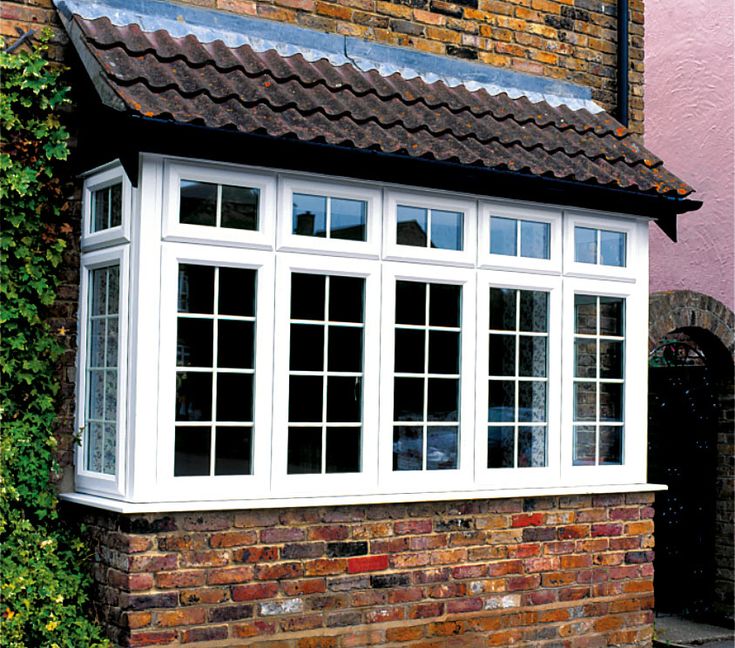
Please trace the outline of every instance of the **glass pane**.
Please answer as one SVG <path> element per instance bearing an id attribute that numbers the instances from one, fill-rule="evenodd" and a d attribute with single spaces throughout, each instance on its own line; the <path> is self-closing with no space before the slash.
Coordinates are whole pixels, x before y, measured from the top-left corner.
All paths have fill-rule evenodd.
<path id="1" fill-rule="evenodd" d="M 575 227 L 575 261 L 579 263 L 584 263 L 597 264 L 597 234 L 598 230 L 584 227 Z"/>
<path id="2" fill-rule="evenodd" d="M 600 335 L 624 336 L 624 311 L 625 301 L 623 298 L 609 297 L 600 297 Z"/>
<path id="3" fill-rule="evenodd" d="M 117 415 L 117 387 L 118 375 L 115 369 L 105 371 L 105 390 L 104 417 L 107 422 L 115 422 Z"/>
<path id="4" fill-rule="evenodd" d="M 550 259 L 550 224 L 541 222 L 529 221 L 521 220 L 521 256 L 528 258 Z"/>
<path id="5" fill-rule="evenodd" d="M 321 473 L 322 427 L 290 427 L 288 437 L 288 451 L 287 458 L 289 474 L 310 474 Z"/>
<path id="6" fill-rule="evenodd" d="M 440 249 L 463 250 L 463 213 L 457 212 L 438 210 L 432 210 L 431 215 L 431 247 Z"/>
<path id="7" fill-rule="evenodd" d="M 574 421 L 596 421 L 596 398 L 597 392 L 596 387 L 596 383 L 578 382 L 574 384 Z"/>
<path id="8" fill-rule="evenodd" d="M 211 431 L 210 427 L 177 427 L 175 433 L 174 476 L 202 476 L 210 474 L 210 457 L 211 445 L 210 441 Z"/>
<path id="9" fill-rule="evenodd" d="M 226 315 L 254 317 L 255 311 L 256 271 L 251 269 L 223 268 L 219 269 L 219 315 Z"/>
<path id="10" fill-rule="evenodd" d="M 366 241 L 367 204 L 365 201 L 331 198 L 330 234 L 331 238 L 347 240 Z"/>
<path id="11" fill-rule="evenodd" d="M 326 197 L 313 195 L 293 193 L 292 232 L 298 235 L 324 237 L 326 236 L 326 213 L 327 201 Z"/>
<path id="12" fill-rule="evenodd" d="M 115 265 L 107 268 L 107 281 L 108 285 L 107 300 L 107 310 L 108 314 L 117 314 L 119 311 L 119 266 Z"/>
<path id="13" fill-rule="evenodd" d="M 109 227 L 116 227 L 121 225 L 122 219 L 122 184 L 118 183 L 110 187 L 110 212 Z"/>
<path id="14" fill-rule="evenodd" d="M 433 326 L 460 327 L 460 310 L 461 286 L 445 284 L 430 284 L 430 299 L 429 324 Z"/>
<path id="15" fill-rule="evenodd" d="M 521 335 L 519 338 L 519 375 L 525 377 L 546 377 L 547 373 L 547 337 L 527 336 Z"/>
<path id="16" fill-rule="evenodd" d="M 93 233 L 108 228 L 110 205 L 110 196 L 109 187 L 103 189 L 97 190 L 92 193 L 91 215 L 91 229 Z"/>
<path id="17" fill-rule="evenodd" d="M 516 365 L 515 361 L 516 357 L 515 351 L 516 339 L 515 335 L 491 334 L 489 337 L 489 375 L 496 376 L 515 376 L 516 369 Z"/>
<path id="18" fill-rule="evenodd" d="M 518 467 L 542 467 L 546 465 L 546 427 L 540 426 L 519 426 L 518 431 Z"/>
<path id="19" fill-rule="evenodd" d="M 580 334 L 589 334 L 593 335 L 597 334 L 597 300 L 596 296 L 575 294 L 575 333 Z"/>
<path id="20" fill-rule="evenodd" d="M 212 367 L 213 339 L 213 323 L 211 319 L 178 318 L 177 325 L 177 345 L 176 350 L 177 366 Z"/>
<path id="21" fill-rule="evenodd" d="M 235 368 L 254 369 L 254 338 L 255 326 L 253 321 L 240 321 L 218 320 L 218 368 Z"/>
<path id="22" fill-rule="evenodd" d="M 425 367 L 425 330 L 417 330 L 395 329 L 395 371 L 401 373 L 424 373 Z"/>
<path id="23" fill-rule="evenodd" d="M 101 318 L 97 319 L 92 319 L 89 323 L 89 350 L 88 367 L 104 367 L 106 362 L 107 322 L 107 318 Z"/>
<path id="24" fill-rule="evenodd" d="M 490 253 L 497 254 L 512 256 L 516 256 L 517 252 L 517 220 L 492 216 L 490 222 Z"/>
<path id="25" fill-rule="evenodd" d="M 107 313 L 108 268 L 99 268 L 91 271 L 90 282 L 91 280 L 90 303 L 90 316 L 103 315 Z"/>
<path id="26" fill-rule="evenodd" d="M 87 408 L 87 418 L 100 421 L 104 420 L 105 374 L 105 370 L 88 370 L 87 375 L 88 386 L 87 384 L 88 401 Z"/>
<path id="27" fill-rule="evenodd" d="M 515 381 L 499 381 L 493 380 L 489 381 L 488 402 L 488 422 L 503 422 L 515 420 Z"/>
<path id="28" fill-rule="evenodd" d="M 102 472 L 108 475 L 114 475 L 116 470 L 116 443 L 117 439 L 116 430 L 116 423 L 104 423 L 105 434 L 104 435 L 103 449 Z"/>
<path id="29" fill-rule="evenodd" d="M 600 421 L 623 421 L 623 393 L 622 391 L 623 385 L 619 383 L 603 383 L 599 384 L 600 394 Z"/>
<path id="30" fill-rule="evenodd" d="M 429 373 L 446 374 L 459 374 L 459 346 L 460 336 L 458 332 L 444 331 L 429 331 Z"/>
<path id="31" fill-rule="evenodd" d="M 291 319 L 324 320 L 325 316 L 325 275 L 293 273 L 291 277 Z"/>
<path id="32" fill-rule="evenodd" d="M 594 426 L 574 426 L 574 452 L 573 465 L 595 465 L 596 442 L 595 438 L 596 434 Z"/>
<path id="33" fill-rule="evenodd" d="M 290 369 L 300 371 L 322 371 L 324 362 L 324 327 L 319 325 L 291 324 L 290 357 Z"/>
<path id="34" fill-rule="evenodd" d="M 595 339 L 575 339 L 574 343 L 575 355 L 575 377 L 586 378 L 597 378 L 597 345 Z"/>
<path id="35" fill-rule="evenodd" d="M 362 372 L 362 345 L 363 329 L 354 327 L 329 326 L 328 371 Z"/>
<path id="36" fill-rule="evenodd" d="M 363 309 L 365 279 L 353 277 L 329 276 L 329 320 L 334 321 L 360 323 L 364 322 Z"/>
<path id="37" fill-rule="evenodd" d="M 215 443 L 215 466 L 214 471 L 215 475 L 241 475 L 252 474 L 252 427 L 217 427 Z"/>
<path id="38" fill-rule="evenodd" d="M 518 421 L 523 422 L 546 422 L 546 382 L 538 381 L 520 381 L 518 394 L 519 402 Z"/>
<path id="39" fill-rule="evenodd" d="M 327 422 L 361 422 L 361 379 L 357 377 L 339 377 L 329 376 L 327 384 Z"/>
<path id="40" fill-rule="evenodd" d="M 623 379 L 623 343 L 619 341 L 612 341 L 600 340 L 600 378 L 614 378 Z"/>
<path id="41" fill-rule="evenodd" d="M 512 331 L 516 330 L 516 296 L 517 292 L 515 289 L 499 288 L 490 288 L 490 329 L 495 330 L 508 330 Z"/>
<path id="42" fill-rule="evenodd" d="M 87 451 L 86 462 L 86 469 L 93 472 L 102 472 L 103 463 L 102 458 L 104 438 L 104 424 L 100 422 L 87 422 L 86 431 L 86 447 Z"/>
<path id="43" fill-rule="evenodd" d="M 221 227 L 248 230 L 258 230 L 258 211 L 259 189 L 222 185 Z"/>
<path id="44" fill-rule="evenodd" d="M 394 421 L 420 421 L 424 419 L 424 380 L 420 378 L 394 378 Z"/>
<path id="45" fill-rule="evenodd" d="M 186 224 L 190 224 L 212 226 L 216 226 L 217 192 L 217 184 L 186 180 L 180 180 L 180 211 L 179 222 Z"/>
<path id="46" fill-rule="evenodd" d="M 245 374 L 217 373 L 217 421 L 237 421 L 248 422 L 253 420 L 253 374 Z"/>
<path id="47" fill-rule="evenodd" d="M 328 427 L 326 433 L 326 473 L 360 472 L 361 468 L 360 461 L 361 447 L 361 427 Z"/>
<path id="48" fill-rule="evenodd" d="M 599 463 L 602 465 L 618 465 L 622 464 L 622 446 L 623 426 L 600 426 L 599 435 L 599 442 L 600 446 L 599 451 Z"/>
<path id="49" fill-rule="evenodd" d="M 600 230 L 600 263 L 604 265 L 623 267 L 626 265 L 626 257 L 625 253 L 626 243 L 626 235 L 625 233 Z"/>
<path id="50" fill-rule="evenodd" d="M 427 437 L 426 464 L 427 470 L 433 470 L 456 469 L 458 466 L 458 435 L 459 431 L 457 426 L 430 426 L 426 427 Z"/>
<path id="51" fill-rule="evenodd" d="M 207 372 L 181 372 L 176 374 L 176 388 L 175 419 L 181 421 L 206 421 L 211 420 L 212 410 L 212 374 Z"/>
<path id="52" fill-rule="evenodd" d="M 289 422 L 317 422 L 322 420 L 323 378 L 319 376 L 293 376 L 289 377 Z"/>
<path id="53" fill-rule="evenodd" d="M 427 216 L 428 212 L 426 209 L 399 205 L 397 208 L 397 243 L 401 245 L 406 245 L 423 247 L 427 247 Z"/>
<path id="54" fill-rule="evenodd" d="M 108 368 L 117 366 L 119 336 L 118 335 L 118 317 L 107 317 L 107 335 L 106 342 L 107 346 L 106 361 L 106 365 Z"/>
<path id="55" fill-rule="evenodd" d="M 423 428 L 420 426 L 394 426 L 393 451 L 393 470 L 397 471 L 408 470 L 422 470 L 423 466 Z"/>
<path id="56" fill-rule="evenodd" d="M 459 404 L 459 379 L 428 379 L 428 386 L 427 409 L 427 421 L 459 421 L 459 416 L 458 410 Z"/>
<path id="57" fill-rule="evenodd" d="M 488 468 L 510 468 L 514 467 L 514 454 L 515 450 L 514 427 L 510 426 L 488 426 Z"/>
<path id="58" fill-rule="evenodd" d="M 178 276 L 178 312 L 212 314 L 214 310 L 214 267 L 206 266 L 187 264 L 180 264 Z"/>
<path id="59" fill-rule="evenodd" d="M 520 330 L 528 332 L 548 332 L 548 293 L 540 291 L 532 291 L 522 290 L 520 293 Z"/>
<path id="60" fill-rule="evenodd" d="M 426 324 L 426 294 L 427 284 L 418 282 L 402 281 L 396 281 L 396 324 L 422 325 Z"/>

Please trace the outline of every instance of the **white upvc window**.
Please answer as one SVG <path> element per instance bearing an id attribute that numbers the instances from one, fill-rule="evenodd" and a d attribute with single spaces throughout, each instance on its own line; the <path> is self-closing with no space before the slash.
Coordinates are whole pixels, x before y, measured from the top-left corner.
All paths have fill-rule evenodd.
<path id="1" fill-rule="evenodd" d="M 133 507 L 211 508 L 457 497 L 618 487 L 645 482 L 646 223 L 636 218 L 482 199 L 471 196 L 252 168 L 142 156 L 139 186 L 123 199 L 126 178 L 117 166 L 88 176 L 82 261 L 78 416 L 82 442 L 77 454 L 77 490 L 123 500 Z M 594 229 L 595 264 L 579 260 L 577 238 L 579 230 Z M 84 248 L 86 239 L 99 233 L 87 222 L 94 217 L 116 235 Z M 620 233 L 617 257 L 611 252 L 610 233 Z"/>
<path id="2" fill-rule="evenodd" d="M 130 238 L 130 220 L 132 193 L 132 187 L 120 163 L 112 163 L 88 174 L 84 181 L 82 196 L 82 233 L 81 246 L 84 251 L 129 242 Z"/>

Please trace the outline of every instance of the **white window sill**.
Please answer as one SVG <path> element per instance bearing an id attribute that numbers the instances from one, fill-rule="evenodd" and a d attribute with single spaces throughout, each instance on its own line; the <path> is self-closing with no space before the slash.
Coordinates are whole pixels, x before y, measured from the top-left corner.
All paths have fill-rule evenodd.
<path id="1" fill-rule="evenodd" d="M 463 491 L 451 491 L 440 493 L 396 493 L 375 495 L 349 496 L 327 496 L 304 498 L 245 499 L 224 501 L 208 500 L 195 500 L 183 502 L 127 502 L 94 495 L 79 493 L 62 493 L 59 498 L 65 501 L 123 514 L 254 509 L 264 509 L 290 507 L 361 505 L 437 501 L 490 499 L 574 495 L 591 495 L 621 493 L 666 491 L 667 485 L 646 483 L 532 488 L 523 488 Z"/>

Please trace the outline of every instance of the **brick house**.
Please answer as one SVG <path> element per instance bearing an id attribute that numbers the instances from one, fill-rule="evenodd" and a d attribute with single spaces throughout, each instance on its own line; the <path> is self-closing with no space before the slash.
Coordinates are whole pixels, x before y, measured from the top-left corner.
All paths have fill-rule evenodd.
<path id="1" fill-rule="evenodd" d="M 672 233 L 678 214 L 698 208 L 688 187 L 642 146 L 642 1 L 614 4 L 593 0 L 236 1 L 56 0 L 55 8 L 7 2 L 6 18 L 61 24 L 58 55 L 74 69 L 81 201 L 77 276 L 70 274 L 69 319 L 78 332 L 69 387 L 67 513 L 86 522 L 94 542 L 98 613 L 118 645 L 406 646 L 497 645 L 571 646 L 650 645 L 652 636 L 654 493 L 662 487 L 646 482 L 646 387 L 649 220 Z M 72 434 L 82 437 L 71 461 Z M 631 46 L 617 49 L 618 32 Z"/>

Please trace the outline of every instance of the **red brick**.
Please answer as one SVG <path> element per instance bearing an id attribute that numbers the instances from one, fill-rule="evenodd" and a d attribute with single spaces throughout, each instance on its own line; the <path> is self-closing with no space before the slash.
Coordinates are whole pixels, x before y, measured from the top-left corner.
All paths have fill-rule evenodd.
<path id="1" fill-rule="evenodd" d="M 483 564 L 477 565 L 468 565 L 452 568 L 452 577 L 456 579 L 477 578 L 484 576 L 487 572 L 487 565 Z"/>
<path id="2" fill-rule="evenodd" d="M 203 624 L 206 619 L 206 612 L 205 608 L 183 608 L 175 610 L 158 612 L 156 615 L 156 625 L 167 627 L 186 625 L 192 625 Z"/>
<path id="3" fill-rule="evenodd" d="M 288 581 L 281 583 L 281 588 L 284 594 L 288 596 L 295 596 L 307 594 L 322 593 L 326 592 L 326 582 L 324 578 L 314 578 L 310 579 L 293 581 Z"/>
<path id="4" fill-rule="evenodd" d="M 237 567 L 214 569 L 210 571 L 207 577 L 207 583 L 210 585 L 216 585 L 242 583 L 247 582 L 252 580 L 254 571 L 252 566 Z"/>
<path id="5" fill-rule="evenodd" d="M 248 622 L 250 623 L 237 624 L 232 626 L 232 635 L 236 638 L 241 638 L 260 637 L 263 635 L 271 635 L 275 633 L 276 627 L 274 623 L 263 621 Z"/>
<path id="6" fill-rule="evenodd" d="M 257 533 L 254 531 L 231 531 L 227 532 L 211 534 L 210 545 L 213 548 L 223 548 L 246 545 L 251 545 L 257 543 Z"/>
<path id="7" fill-rule="evenodd" d="M 122 617 L 123 621 L 123 626 L 132 629 L 136 629 L 150 625 L 152 621 L 152 613 L 145 611 L 143 612 L 125 612 Z"/>
<path id="8" fill-rule="evenodd" d="M 255 575 L 258 580 L 278 580 L 298 578 L 304 574 L 304 568 L 302 564 L 297 562 L 290 562 L 288 563 L 278 563 L 270 565 L 258 565 L 255 569 Z"/>
<path id="9" fill-rule="evenodd" d="M 205 626 L 207 627 L 185 629 L 181 633 L 181 642 L 186 643 L 205 642 L 223 640 L 227 639 L 228 635 L 228 626 Z"/>
<path id="10" fill-rule="evenodd" d="M 507 578 L 507 587 L 509 591 L 527 590 L 537 588 L 540 584 L 541 577 L 537 575 L 531 576 L 515 576 Z"/>
<path id="11" fill-rule="evenodd" d="M 388 567 L 389 561 L 387 555 L 378 555 L 376 556 L 353 557 L 349 559 L 347 563 L 348 569 L 348 573 L 359 573 L 386 570 Z"/>
<path id="12" fill-rule="evenodd" d="M 561 527 L 558 530 L 558 536 L 560 540 L 578 539 L 586 537 L 590 534 L 590 529 L 589 525 L 571 525 L 567 526 Z"/>
<path id="13" fill-rule="evenodd" d="M 156 587 L 164 589 L 171 588 L 193 587 L 202 586 L 205 582 L 206 574 L 206 570 L 191 570 L 189 571 L 182 571 L 162 572 L 155 574 L 155 579 Z"/>
<path id="14" fill-rule="evenodd" d="M 304 576 L 314 576 L 333 575 L 345 573 L 348 565 L 347 559 L 340 558 L 338 559 L 321 559 L 306 561 L 304 563 Z M 357 560 L 355 557 L 349 560 Z"/>
<path id="15" fill-rule="evenodd" d="M 413 619 L 420 619 L 441 616 L 444 612 L 444 603 L 438 602 L 432 603 L 425 603 L 408 607 L 408 618 Z"/>
<path id="16" fill-rule="evenodd" d="M 247 547 L 249 548 L 237 549 L 232 552 L 233 562 L 258 563 L 278 560 L 279 556 L 279 547 Z"/>
<path id="17" fill-rule="evenodd" d="M 368 611 L 365 616 L 366 623 L 381 623 L 400 620 L 404 618 L 404 610 L 400 607 L 390 607 L 386 608 L 380 608 Z"/>
<path id="18" fill-rule="evenodd" d="M 457 600 L 451 600 L 446 603 L 446 609 L 448 614 L 479 611 L 483 608 L 483 600 L 479 598 L 465 598 Z"/>
<path id="19" fill-rule="evenodd" d="M 391 628 L 386 630 L 386 640 L 394 642 L 402 642 L 414 640 L 422 638 L 424 634 L 424 626 L 404 626 L 396 628 Z"/>
<path id="20" fill-rule="evenodd" d="M 603 536 L 620 536 L 623 532 L 623 528 L 622 524 L 609 524 L 592 524 L 592 537 Z"/>
<path id="21" fill-rule="evenodd" d="M 327 526 L 320 526 L 310 527 L 308 530 L 308 536 L 309 540 L 314 540 L 335 541 L 347 539 L 349 536 L 349 527 L 345 525 L 331 525 Z"/>
<path id="22" fill-rule="evenodd" d="M 640 509 L 637 507 L 622 507 L 620 508 L 614 508 L 609 510 L 609 520 L 638 520 L 640 517 Z"/>
<path id="23" fill-rule="evenodd" d="M 241 601 L 265 599 L 275 596 L 278 590 L 278 585 L 275 583 L 254 583 L 256 584 L 240 585 L 232 588 L 232 601 Z"/>
<path id="24" fill-rule="evenodd" d="M 265 543 L 278 543 L 299 541 L 305 539 L 305 533 L 303 529 L 290 527 L 281 527 L 275 528 L 264 529 L 260 531 L 260 542 Z"/>
<path id="25" fill-rule="evenodd" d="M 513 545 L 508 547 L 508 558 L 526 558 L 540 555 L 543 546 L 545 549 L 545 546 L 540 544 L 527 543 L 525 544 Z"/>
<path id="26" fill-rule="evenodd" d="M 141 646 L 164 645 L 170 644 L 176 641 L 178 637 L 176 631 L 166 630 L 168 631 L 156 631 L 136 632 L 132 634 L 128 640 L 128 645 L 132 648 Z"/>
<path id="27" fill-rule="evenodd" d="M 519 560 L 511 560 L 509 561 L 505 561 L 489 564 L 488 567 L 487 572 L 489 576 L 500 576 L 510 574 L 518 574 L 522 572 L 523 568 L 523 562 Z"/>
<path id="28" fill-rule="evenodd" d="M 511 519 L 511 526 L 515 528 L 517 527 L 538 526 L 542 525 L 545 520 L 545 515 L 542 513 L 524 513 L 522 514 L 513 515 Z"/>
<path id="29" fill-rule="evenodd" d="M 229 588 L 218 588 L 206 588 L 182 590 L 178 596 L 182 605 L 209 604 L 215 604 L 223 602 L 229 599 Z"/>
<path id="30" fill-rule="evenodd" d="M 399 535 L 408 534 L 416 535 L 425 534 L 430 534 L 433 530 L 433 522 L 429 519 L 414 519 L 410 520 L 396 521 L 394 524 L 394 532 Z"/>
<path id="31" fill-rule="evenodd" d="M 309 615 L 293 617 L 279 621 L 279 627 L 282 632 L 296 632 L 315 629 L 324 625 L 324 617 L 320 614 L 312 614 Z"/>

